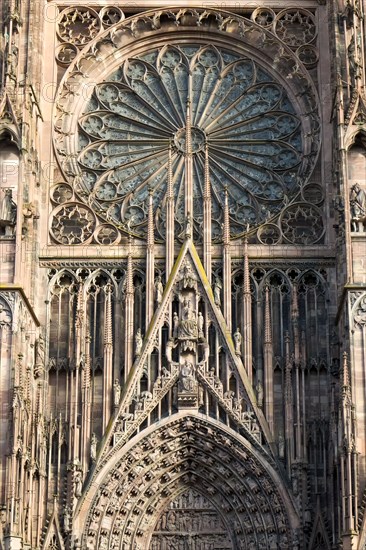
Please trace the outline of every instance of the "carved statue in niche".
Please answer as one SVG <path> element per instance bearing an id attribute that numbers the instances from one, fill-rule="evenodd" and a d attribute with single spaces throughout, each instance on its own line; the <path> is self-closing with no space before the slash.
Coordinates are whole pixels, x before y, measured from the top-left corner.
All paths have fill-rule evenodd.
<path id="1" fill-rule="evenodd" d="M 114 386 L 113 385 L 114 391 L 114 406 L 117 407 L 118 407 L 120 399 L 121 391 L 121 387 L 119 382 L 118 379 L 115 379 Z"/>
<path id="2" fill-rule="evenodd" d="M 239 327 L 235 330 L 237 331 L 234 333 L 235 351 L 237 355 L 241 355 L 241 346 L 242 338 Z"/>
<path id="3" fill-rule="evenodd" d="M 186 340 L 198 338 L 198 329 L 197 324 L 196 313 L 191 304 L 191 300 L 185 298 L 183 302 L 182 317 L 179 324 L 178 331 L 178 338 Z"/>
<path id="4" fill-rule="evenodd" d="M 194 273 L 193 273 L 191 265 L 187 262 L 183 265 L 183 275 L 180 280 L 181 282 L 181 288 L 184 289 L 197 289 L 197 281 Z"/>
<path id="5" fill-rule="evenodd" d="M 185 392 L 194 392 L 196 388 L 196 383 L 194 375 L 194 368 L 192 363 L 186 360 L 184 364 L 182 365 L 180 375 L 180 391 Z"/>
<path id="6" fill-rule="evenodd" d="M 90 456 L 92 461 L 95 462 L 97 457 L 97 447 L 98 441 L 97 437 L 95 433 L 92 433 L 91 440 Z"/>
<path id="7" fill-rule="evenodd" d="M 221 305 L 221 296 L 222 282 L 220 278 L 218 277 L 216 277 L 213 290 L 214 297 L 214 301 L 216 305 L 220 307 Z"/>
<path id="8" fill-rule="evenodd" d="M 263 406 L 263 396 L 264 398 L 263 386 L 261 380 L 258 380 L 256 387 L 257 397 L 257 403 L 259 408 L 262 408 Z"/>
<path id="9" fill-rule="evenodd" d="M 82 473 L 80 469 L 78 469 L 75 471 L 74 478 L 74 494 L 76 498 L 79 498 L 81 496 L 82 492 Z"/>
<path id="10" fill-rule="evenodd" d="M 203 316 L 201 312 L 199 312 L 198 315 L 197 323 L 198 325 L 198 337 L 200 338 L 204 338 L 203 325 L 204 327 L 204 320 Z"/>
<path id="11" fill-rule="evenodd" d="M 9 188 L 4 190 L 5 194 L 1 201 L 0 206 L 0 228 L 3 236 L 9 237 L 13 236 L 16 221 L 17 207 L 12 197 L 12 190 Z"/>
<path id="12" fill-rule="evenodd" d="M 351 228 L 353 232 L 364 232 L 364 224 L 366 220 L 366 193 L 357 182 L 351 187 L 350 200 L 351 220 L 352 228 Z"/>
<path id="13" fill-rule="evenodd" d="M 160 305 L 162 301 L 163 293 L 164 290 L 160 275 L 158 275 L 155 281 L 155 294 L 157 305 Z"/>
<path id="14" fill-rule="evenodd" d="M 141 329 L 139 328 L 136 333 L 135 340 L 135 355 L 138 356 L 141 354 L 143 342 L 141 331 Z"/>
<path id="15" fill-rule="evenodd" d="M 173 315 L 173 338 L 177 338 L 178 336 L 179 318 L 177 312 L 174 312 Z"/>
<path id="16" fill-rule="evenodd" d="M 42 375 L 44 371 L 45 355 L 45 343 L 42 334 L 40 334 L 38 339 L 35 344 L 35 356 L 34 375 L 37 379 L 38 378 Z"/>

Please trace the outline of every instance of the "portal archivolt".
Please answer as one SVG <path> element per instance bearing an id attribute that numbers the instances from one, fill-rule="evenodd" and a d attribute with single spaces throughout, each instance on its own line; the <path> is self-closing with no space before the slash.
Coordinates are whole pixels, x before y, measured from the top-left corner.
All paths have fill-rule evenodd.
<path id="1" fill-rule="evenodd" d="M 87 515 L 86 525 L 83 533 L 85 547 L 89 549 L 148 549 L 229 548 L 255 550 L 293 548 L 293 536 L 297 523 L 297 515 L 270 460 L 262 455 L 240 436 L 228 428 L 197 414 L 179 414 L 149 431 L 145 438 L 141 432 L 113 462 L 113 466 L 104 468 L 98 486 L 98 491 L 89 493 L 93 499 L 90 509 L 86 509 L 89 499 L 85 499 L 79 514 L 80 524 Z"/>

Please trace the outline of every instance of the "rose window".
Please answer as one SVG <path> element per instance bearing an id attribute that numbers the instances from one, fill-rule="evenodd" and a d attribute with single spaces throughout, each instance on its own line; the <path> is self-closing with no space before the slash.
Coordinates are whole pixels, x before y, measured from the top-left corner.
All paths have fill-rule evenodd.
<path id="1" fill-rule="evenodd" d="M 165 239 L 165 207 L 169 162 L 171 157 L 177 236 L 183 230 L 186 216 L 185 205 L 187 169 L 191 170 L 192 208 L 194 235 L 197 240 L 202 234 L 205 161 L 208 157 L 212 207 L 212 224 L 213 238 L 220 241 L 222 234 L 223 210 L 226 188 L 228 193 L 231 233 L 234 238 L 246 231 L 248 226 L 254 227 L 278 216 L 285 206 L 298 195 L 305 160 L 302 154 L 305 137 L 291 97 L 284 85 L 276 81 L 271 73 L 254 60 L 221 47 L 194 45 L 171 46 L 167 45 L 126 60 L 103 81 L 97 85 L 79 121 L 78 175 L 75 192 L 89 204 L 102 220 L 122 230 L 142 236 L 146 234 L 149 191 L 153 197 L 156 238 Z M 185 162 L 189 154 L 192 162 Z"/>

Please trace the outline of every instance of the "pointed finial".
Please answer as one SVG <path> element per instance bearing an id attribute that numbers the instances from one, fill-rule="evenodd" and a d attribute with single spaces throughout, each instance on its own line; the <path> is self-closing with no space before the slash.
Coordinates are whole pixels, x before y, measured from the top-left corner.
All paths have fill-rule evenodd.
<path id="1" fill-rule="evenodd" d="M 350 385 L 349 375 L 348 356 L 347 352 L 345 350 L 343 353 L 342 373 L 342 381 L 343 389 L 349 389 Z"/>

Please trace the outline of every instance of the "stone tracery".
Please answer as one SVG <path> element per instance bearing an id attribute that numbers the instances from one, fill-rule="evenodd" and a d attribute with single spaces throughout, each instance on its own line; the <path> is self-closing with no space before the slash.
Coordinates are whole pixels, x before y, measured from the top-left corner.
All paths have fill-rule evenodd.
<path id="1" fill-rule="evenodd" d="M 95 74 L 96 86 L 88 106 L 78 107 L 79 127 L 79 143 L 68 139 L 70 122 L 75 127 L 75 116 L 64 118 L 65 100 L 60 98 L 60 116 L 56 128 L 56 146 L 65 173 L 74 178 L 74 200 L 87 203 L 108 227 L 114 226 L 119 233 L 132 232 L 136 235 L 144 235 L 147 229 L 148 187 L 152 187 L 157 238 L 165 239 L 166 214 L 164 206 L 167 199 L 166 183 L 169 151 L 172 146 L 173 190 L 176 206 L 176 236 L 182 238 L 186 214 L 185 190 L 187 142 L 192 155 L 193 227 L 195 240 L 200 239 L 203 218 L 201 209 L 202 185 L 206 146 L 209 152 L 212 210 L 212 231 L 214 239 L 220 240 L 223 217 L 223 185 L 229 181 L 228 194 L 232 236 L 238 236 L 246 230 L 276 219 L 284 206 L 296 198 L 312 169 L 318 147 L 315 97 L 307 107 L 300 105 L 311 98 L 298 93 L 295 101 L 288 89 L 251 55 L 240 53 L 221 45 L 195 44 L 194 38 L 191 46 L 166 44 L 147 53 L 141 52 L 112 67 L 101 79 Z M 274 28 L 282 38 L 303 28 L 306 19 L 309 36 L 305 42 L 311 42 L 315 35 L 312 13 L 305 10 L 270 15 L 265 28 L 273 21 Z M 104 30 L 103 49 L 108 54 L 108 40 L 116 46 L 116 38 L 128 29 L 134 34 L 134 20 L 124 20 L 114 13 L 112 31 Z M 189 26 L 198 18 L 203 30 L 208 11 L 172 10 L 167 18 Z M 76 65 L 66 75 L 74 89 L 79 74 L 86 76 L 82 71 L 83 59 L 92 60 L 99 40 L 95 37 L 92 51 L 86 46 Z M 307 78 L 300 66 L 294 68 L 290 82 L 295 86 Z M 148 27 L 149 16 L 136 17 L 136 24 Z M 226 31 L 233 17 L 221 20 L 220 32 Z M 243 18 L 236 21 L 241 29 L 255 24 Z M 155 31 L 160 29 L 160 13 L 152 16 Z M 257 11 L 252 20 L 263 24 L 263 11 Z M 265 45 L 268 37 L 263 27 L 261 37 Z M 273 36 L 269 56 L 275 55 Z M 65 9 L 60 20 L 70 17 Z M 281 227 L 275 222 L 276 232 L 281 233 Z M 289 37 L 289 43 L 293 48 L 297 45 Z M 285 58 L 291 66 L 291 53 Z"/>

